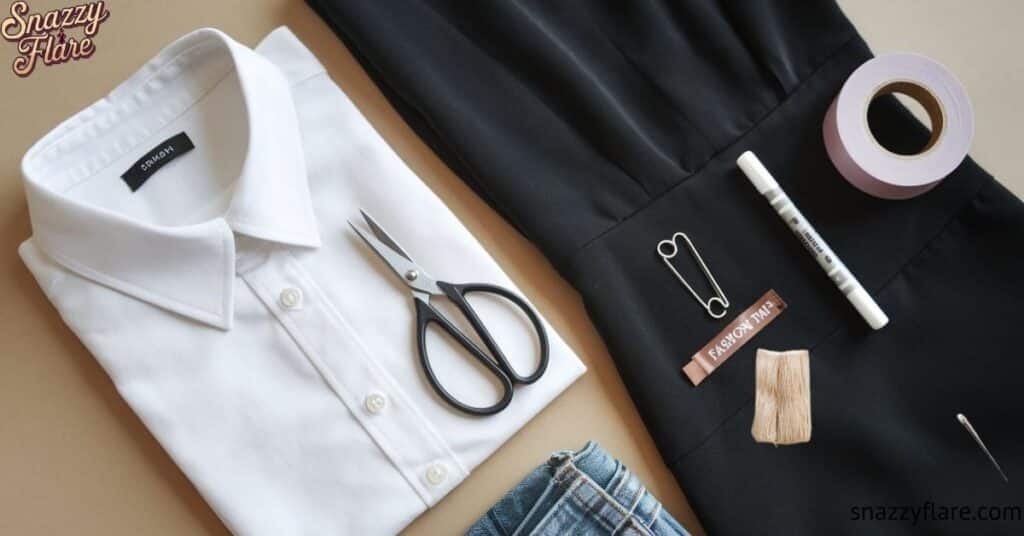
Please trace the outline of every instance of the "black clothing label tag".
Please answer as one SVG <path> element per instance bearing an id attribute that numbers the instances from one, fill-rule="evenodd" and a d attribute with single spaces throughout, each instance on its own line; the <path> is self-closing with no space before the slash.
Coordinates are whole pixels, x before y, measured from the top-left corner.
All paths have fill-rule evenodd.
<path id="1" fill-rule="evenodd" d="M 133 192 L 137 191 L 154 173 L 169 162 L 193 149 L 194 145 L 185 132 L 181 132 L 163 141 L 134 163 L 121 177 Z"/>

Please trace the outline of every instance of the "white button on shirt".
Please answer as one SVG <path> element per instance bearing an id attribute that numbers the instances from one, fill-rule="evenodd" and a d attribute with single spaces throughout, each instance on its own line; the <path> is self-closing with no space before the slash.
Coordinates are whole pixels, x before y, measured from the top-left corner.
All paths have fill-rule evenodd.
<path id="1" fill-rule="evenodd" d="M 110 375 L 119 391 L 229 527 L 237 534 L 394 534 L 446 494 L 585 370 L 550 327 L 551 360 L 546 375 L 535 384 L 518 387 L 508 409 L 492 417 L 471 417 L 450 408 L 429 388 L 415 352 L 414 308 L 407 292 L 348 228 L 346 221 L 365 207 L 433 274 L 454 281 L 483 281 L 515 288 L 497 265 L 445 207 L 399 159 L 325 73 L 321 65 L 287 29 L 276 29 L 254 52 L 215 30 L 203 29 L 180 38 L 107 96 L 58 126 L 30 149 L 22 163 L 33 231 L 19 253 L 63 318 Z M 156 145 L 183 131 L 196 147 L 172 159 L 133 192 L 119 176 Z M 443 345 L 431 348 L 432 360 L 451 361 L 464 397 L 486 399 L 492 388 L 473 368 L 459 369 L 459 353 Z M 511 354 L 532 354 L 534 341 L 514 338 L 503 346 Z M 523 324 L 510 319 L 503 326 L 513 332 Z"/>
<path id="2" fill-rule="evenodd" d="M 297 309 L 301 307 L 302 299 L 302 295 L 301 290 L 294 288 L 287 288 L 281 292 L 280 299 L 281 305 L 286 309 Z"/>
<path id="3" fill-rule="evenodd" d="M 447 477 L 447 469 L 441 463 L 436 463 L 429 467 L 426 473 L 426 478 L 429 484 L 433 486 L 438 486 L 444 483 Z"/>
<path id="4" fill-rule="evenodd" d="M 386 398 L 382 394 L 374 393 L 367 396 L 364 404 L 366 408 L 370 413 L 375 415 L 383 412 L 387 404 Z"/>

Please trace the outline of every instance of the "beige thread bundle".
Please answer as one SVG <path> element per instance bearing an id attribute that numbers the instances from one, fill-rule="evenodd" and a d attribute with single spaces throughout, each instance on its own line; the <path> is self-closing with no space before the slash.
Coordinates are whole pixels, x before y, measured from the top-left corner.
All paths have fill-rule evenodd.
<path id="1" fill-rule="evenodd" d="M 780 352 L 758 349 L 756 357 L 756 376 L 755 409 L 751 432 L 757 442 L 779 445 L 789 445 L 808 442 L 811 436 L 809 353 L 805 350 L 797 350 Z"/>

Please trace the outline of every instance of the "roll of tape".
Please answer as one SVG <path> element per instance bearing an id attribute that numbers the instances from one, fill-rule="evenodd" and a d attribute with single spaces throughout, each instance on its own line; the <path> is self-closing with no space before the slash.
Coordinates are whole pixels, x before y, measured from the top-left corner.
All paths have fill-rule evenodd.
<path id="1" fill-rule="evenodd" d="M 888 199 L 907 199 L 921 194 L 934 187 L 960 164 L 967 154 L 974 131 L 973 113 L 965 90 L 953 74 L 942 65 L 926 57 L 915 54 L 900 53 L 880 56 L 866 62 L 852 73 L 827 111 L 823 127 L 826 150 L 835 167 L 852 185 L 873 196 Z M 868 125 L 868 108 L 873 98 L 890 93 L 902 93 L 918 101 L 928 114 L 932 127 L 932 136 L 919 154 L 900 155 L 887 150 L 876 140 Z"/>

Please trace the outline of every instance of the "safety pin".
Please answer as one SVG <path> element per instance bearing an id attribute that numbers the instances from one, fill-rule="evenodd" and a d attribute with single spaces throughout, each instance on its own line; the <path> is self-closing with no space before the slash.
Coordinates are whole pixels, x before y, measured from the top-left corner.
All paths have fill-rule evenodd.
<path id="1" fill-rule="evenodd" d="M 712 318 L 719 319 L 725 316 L 730 303 L 707 265 L 687 235 L 681 232 L 675 232 L 670 239 L 660 241 L 656 248 L 663 261 L 676 277 L 681 282 Z M 669 260 L 677 256 L 679 248 L 676 244 L 677 237 L 683 237 L 691 254 L 697 261 L 716 294 L 705 301 L 697 293 L 687 281 L 676 269 Z M 722 310 L 716 314 L 713 306 L 717 302 Z"/>
<path id="2" fill-rule="evenodd" d="M 1008 478 L 994 457 L 985 445 L 965 415 L 958 413 L 956 416 L 957 419 L 971 436 L 986 455 L 1005 482 L 1008 482 Z"/>

